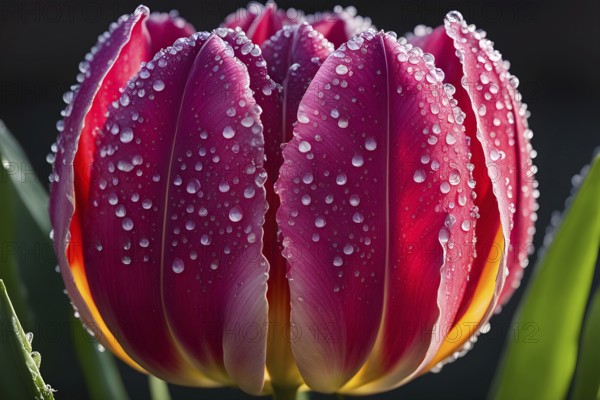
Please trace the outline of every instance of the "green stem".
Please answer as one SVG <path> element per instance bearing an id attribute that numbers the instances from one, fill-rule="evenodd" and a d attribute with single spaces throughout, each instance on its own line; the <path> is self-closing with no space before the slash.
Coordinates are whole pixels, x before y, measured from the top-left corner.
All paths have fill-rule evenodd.
<path id="1" fill-rule="evenodd" d="M 298 392 L 298 388 L 291 388 L 287 387 L 285 388 L 277 387 L 273 387 L 273 400 L 309 400 L 308 392 Z"/>
<path id="2" fill-rule="evenodd" d="M 170 396 L 168 387 L 167 383 L 149 374 L 148 379 L 151 400 L 170 400 Z"/>

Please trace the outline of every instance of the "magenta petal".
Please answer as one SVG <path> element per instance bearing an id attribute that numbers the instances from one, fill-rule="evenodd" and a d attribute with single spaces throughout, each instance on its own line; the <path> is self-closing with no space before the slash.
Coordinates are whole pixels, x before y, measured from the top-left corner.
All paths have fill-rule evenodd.
<path id="1" fill-rule="evenodd" d="M 333 43 L 336 48 L 355 35 L 363 32 L 369 29 L 373 28 L 370 18 L 365 18 L 357 15 L 357 10 L 353 7 L 342 8 L 341 6 L 336 6 L 333 11 L 321 12 L 306 17 L 307 21 L 318 31 L 322 33 L 326 39 Z"/>
<path id="2" fill-rule="evenodd" d="M 522 275 L 522 269 L 531 246 L 536 205 L 534 195 L 534 182 L 531 156 L 532 150 L 528 140 L 532 132 L 527 129 L 526 108 L 520 101 L 520 95 L 517 91 L 518 79 L 509 73 L 507 64 L 503 61 L 499 52 L 495 50 L 483 31 L 476 31 L 474 26 L 469 26 L 458 13 L 452 12 L 447 15 L 445 22 L 446 33 L 454 40 L 454 46 L 461 55 L 465 79 L 469 84 L 468 91 L 471 98 L 472 109 L 476 117 L 478 130 L 482 133 L 479 137 L 500 209 L 500 216 L 506 238 L 510 238 L 508 249 L 507 267 L 512 277 L 508 278 L 509 289 L 503 289 L 503 298 L 500 302 L 505 302 L 519 282 Z"/>
<path id="3" fill-rule="evenodd" d="M 333 45 L 317 32 L 308 24 L 304 22 L 298 25 L 287 25 L 262 45 L 263 52 L 271 78 L 282 86 L 283 98 L 282 113 L 280 122 L 284 129 L 282 136 L 272 138 L 279 143 L 274 143 L 278 149 L 281 143 L 287 143 L 292 137 L 292 125 L 295 121 L 299 103 L 308 88 L 310 83 L 321 65 L 333 50 Z M 267 135 L 266 140 L 270 140 Z"/>
<path id="4" fill-rule="evenodd" d="M 366 32 L 351 40 L 328 58 L 313 80 L 300 105 L 293 139 L 284 150 L 284 162 L 276 188 L 283 202 L 277 216 L 284 238 L 285 254 L 291 266 L 290 279 L 292 321 L 303 334 L 292 345 L 298 366 L 307 384 L 315 390 L 329 392 L 338 390 L 367 363 L 360 375 L 361 384 L 378 380 L 375 386 L 392 386 L 417 370 L 427 357 L 432 357 L 440 343 L 431 339 L 454 319 L 465 288 L 466 276 L 471 261 L 474 225 L 468 165 L 468 150 L 463 127 L 454 120 L 459 111 L 452 108 L 431 59 L 424 59 L 421 51 L 398 44 L 394 37 L 381 33 Z"/>
<path id="5" fill-rule="evenodd" d="M 78 216 L 73 220 L 76 206 L 82 206 L 79 202 L 87 196 L 88 168 L 93 152 L 93 135 L 99 124 L 104 124 L 105 106 L 116 99 L 118 90 L 139 67 L 139 63 L 149 57 L 147 51 L 147 41 L 143 34 L 143 23 L 148 16 L 149 10 L 141 5 L 132 15 L 121 17 L 117 23 L 111 26 L 110 31 L 100 36 L 100 40 L 80 65 L 79 85 L 65 95 L 67 106 L 63 114 L 66 119 L 58 124 L 60 133 L 56 146 L 57 153 L 51 177 L 50 216 L 54 233 L 54 249 L 68 293 L 84 323 L 92 329 L 96 330 L 96 324 L 89 307 L 84 300 L 70 268 L 83 268 L 82 264 L 70 265 L 81 252 L 81 241 Z M 83 163 L 78 167 L 74 167 L 76 155 Z M 75 196 L 75 183 L 78 183 L 78 196 Z M 72 247 L 68 259 L 66 254 L 70 244 Z M 76 231 L 70 232 L 72 225 L 77 227 Z M 104 343 L 107 347 L 112 348 L 112 343 Z"/>
<path id="6" fill-rule="evenodd" d="M 146 24 L 151 39 L 152 47 L 151 51 L 153 55 L 163 48 L 171 46 L 178 39 L 182 37 L 188 37 L 196 32 L 193 26 L 177 14 L 176 10 L 169 13 L 152 13 Z"/>
<path id="7" fill-rule="evenodd" d="M 222 25 L 224 27 L 233 29 L 238 28 L 242 29 L 251 40 L 256 44 L 260 45 L 268 39 L 285 25 L 292 24 L 300 22 L 301 15 L 288 15 L 285 10 L 278 9 L 274 1 L 268 1 L 265 5 L 255 2 L 250 2 L 246 8 L 241 8 L 227 16 Z"/>
<path id="8" fill-rule="evenodd" d="M 185 366 L 177 349 L 182 349 L 192 364 L 210 378 L 223 383 L 234 383 L 251 393 L 260 393 L 263 378 L 265 345 L 264 336 L 250 343 L 236 340 L 248 330 L 265 324 L 267 309 L 265 297 L 268 267 L 260 254 L 263 216 L 265 211 L 262 137 L 258 111 L 248 89 L 249 80 L 246 68 L 217 35 L 202 33 L 177 42 L 174 46 L 157 54 L 129 84 L 100 135 L 92 176 L 90 203 L 94 210 L 86 220 L 86 266 L 93 294 L 109 325 L 119 329 L 123 345 L 140 363 L 158 376 L 178 375 Z"/>

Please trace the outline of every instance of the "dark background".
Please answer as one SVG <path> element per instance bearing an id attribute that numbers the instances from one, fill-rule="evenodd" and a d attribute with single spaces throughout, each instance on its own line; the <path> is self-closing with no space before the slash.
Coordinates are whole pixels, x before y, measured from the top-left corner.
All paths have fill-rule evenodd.
<path id="1" fill-rule="evenodd" d="M 511 71 L 520 78 L 520 89 L 531 112 L 530 125 L 534 132 L 533 144 L 538 153 L 536 161 L 541 194 L 535 246 L 539 248 L 552 212 L 561 209 L 571 187 L 570 179 L 591 157 L 594 147 L 600 145 L 599 121 L 600 109 L 600 1 L 563 1 L 482 2 L 468 1 L 392 1 L 314 1 L 278 1 L 279 6 L 301 8 L 308 13 L 331 8 L 338 3 L 356 6 L 360 15 L 371 17 L 377 28 L 396 31 L 400 35 L 420 24 L 435 26 L 441 24 L 445 13 L 453 8 L 461 11 L 467 20 L 488 32 L 488 36 L 512 65 Z M 51 168 L 43 161 L 56 135 L 55 124 L 63 107 L 61 96 L 75 80 L 77 65 L 102 32 L 122 14 L 132 12 L 139 3 L 130 1 L 94 1 L 82 4 L 67 0 L 48 1 L 0 1 L 0 116 L 24 147 L 37 172 L 45 182 Z M 23 274 L 29 277 L 29 301 L 35 313 L 28 327 L 37 335 L 33 348 L 43 353 L 42 373 L 46 381 L 58 390 L 58 399 L 81 399 L 86 397 L 85 386 L 70 345 L 72 338 L 53 322 L 53 313 L 66 308 L 67 298 L 61 295 L 62 281 L 52 270 L 52 256 L 41 249 L 41 260 L 29 261 L 39 269 L 25 268 Z M 515 329 L 510 327 L 510 321 L 523 290 L 523 285 L 502 314 L 493 318 L 491 332 L 482 336 L 469 354 L 437 374 L 429 374 L 393 392 L 371 397 L 375 399 L 428 398 L 480 399 L 487 393 L 505 340 L 515 340 Z M 200 31 L 214 29 L 227 14 L 244 5 L 245 1 L 205 1 L 170 3 L 146 1 L 152 11 L 167 11 L 175 8 Z M 184 399 L 249 399 L 237 390 L 194 390 L 171 387 L 174 397 Z M 147 398 L 147 378 L 120 364 L 127 388 L 132 398 Z M 38 266 L 50 264 L 47 269 Z"/>

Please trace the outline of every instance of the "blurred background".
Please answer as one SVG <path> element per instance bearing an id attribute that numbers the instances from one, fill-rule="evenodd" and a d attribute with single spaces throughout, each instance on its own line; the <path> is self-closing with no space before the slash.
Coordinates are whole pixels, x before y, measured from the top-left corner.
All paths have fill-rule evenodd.
<path id="1" fill-rule="evenodd" d="M 541 193 L 535 248 L 539 248 L 553 211 L 562 209 L 571 188 L 571 177 L 590 161 L 593 149 L 600 144 L 600 130 L 598 120 L 600 113 L 600 2 L 579 0 L 561 1 L 423 1 L 407 0 L 382 3 L 373 1 L 282 1 L 277 4 L 283 8 L 301 8 L 307 13 L 334 8 L 336 4 L 356 6 L 360 15 L 370 17 L 378 28 L 403 34 L 419 24 L 434 26 L 441 24 L 447 11 L 454 9 L 461 11 L 467 21 L 485 30 L 506 59 L 511 61 L 511 70 L 520 80 L 520 90 L 531 112 L 530 125 L 534 132 L 533 145 L 537 152 L 538 179 Z M 56 137 L 55 124 L 63 108 L 62 95 L 75 81 L 77 66 L 99 35 L 122 14 L 132 12 L 139 3 L 132 1 L 92 1 L 80 4 L 70 0 L 40 1 L 2 1 L 0 5 L 0 116 L 24 148 L 44 186 L 51 169 L 44 159 Z M 79 335 L 69 318 L 72 314 L 60 276 L 54 271 L 55 263 L 50 242 L 42 235 L 36 237 L 24 228 L 29 222 L 25 213 L 17 212 L 17 239 L 12 247 L 2 246 L 2 267 L 8 257 L 17 257 L 28 294 L 26 300 L 33 313 L 20 316 L 26 330 L 34 333 L 33 347 L 42 354 L 42 375 L 57 391 L 57 399 L 87 399 L 86 387 L 73 351 L 74 335 Z M 437 374 L 428 374 L 393 392 L 372 396 L 371 399 L 435 399 L 439 398 L 480 399 L 487 394 L 504 342 L 523 339 L 524 330 L 509 325 L 523 290 L 523 284 L 507 307 L 491 321 L 491 332 L 481 336 L 471 352 Z M 218 26 L 227 14 L 246 5 L 245 1 L 144 2 L 153 11 L 168 11 L 174 8 L 199 30 L 210 30 Z M 250 399 L 239 391 L 231 389 L 195 390 L 170 386 L 175 399 Z M 147 379 L 126 366 L 118 364 L 131 399 L 148 398 Z M 314 395 L 314 399 L 328 399 L 333 397 Z M 527 268 L 525 284 L 533 269 Z"/>

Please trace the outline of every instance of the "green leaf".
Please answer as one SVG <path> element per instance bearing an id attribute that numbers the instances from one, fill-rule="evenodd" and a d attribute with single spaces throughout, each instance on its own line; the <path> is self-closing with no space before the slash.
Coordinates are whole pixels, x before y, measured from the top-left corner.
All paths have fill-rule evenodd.
<path id="1" fill-rule="evenodd" d="M 153 400 L 169 400 L 171 399 L 167 383 L 151 375 L 148 376 L 148 381 L 150 392 L 150 398 Z"/>
<path id="2" fill-rule="evenodd" d="M 31 342 L 32 338 L 25 334 L 14 311 L 3 281 L 0 279 L 0 325 L 2 329 L 2 344 L 0 348 L 0 398 L 13 399 L 53 399 L 53 390 L 45 384 L 39 370 L 41 357 L 39 353 L 32 351 Z"/>
<path id="3" fill-rule="evenodd" d="M 27 306 L 27 291 L 22 282 L 21 276 L 18 271 L 17 248 L 17 242 L 15 239 L 15 203 L 19 201 L 15 196 L 13 184 L 9 179 L 1 179 L 5 177 L 0 177 L 0 210 L 2 210 L 2 223 L 0 223 L 0 277 L 4 282 L 8 293 L 12 300 L 13 306 L 20 317 L 22 322 L 25 327 L 31 327 L 31 314 Z"/>
<path id="4" fill-rule="evenodd" d="M 514 320 L 517 336 L 508 345 L 496 376 L 492 398 L 501 400 L 538 399 L 564 399 L 569 389 L 576 363 L 581 326 L 592 282 L 600 241 L 600 157 L 595 157 L 593 164 L 558 229 L 550 246 L 538 265 Z"/>
<path id="5" fill-rule="evenodd" d="M 1 179 L 4 181 L 8 178 L 13 184 L 19 197 L 31 214 L 33 218 L 41 230 L 46 233 L 50 233 L 51 227 L 48 212 L 48 195 L 35 173 L 33 168 L 24 152 L 16 140 L 8 130 L 2 121 L 0 121 L 0 158 L 3 167 Z"/>
<path id="6" fill-rule="evenodd" d="M 75 348 L 88 387 L 88 391 L 92 400 L 102 400 L 106 399 L 119 400 L 127 400 L 128 396 L 120 376 L 113 356 L 98 345 L 97 341 L 90 336 L 85 330 L 79 321 L 73 317 L 72 322 L 75 328 Z"/>
<path id="7" fill-rule="evenodd" d="M 581 346 L 577 368 L 573 388 L 573 392 L 572 399 L 577 400 L 600 398 L 600 297 L 600 289 L 597 289 L 590 306 L 585 323 L 582 335 Z"/>

